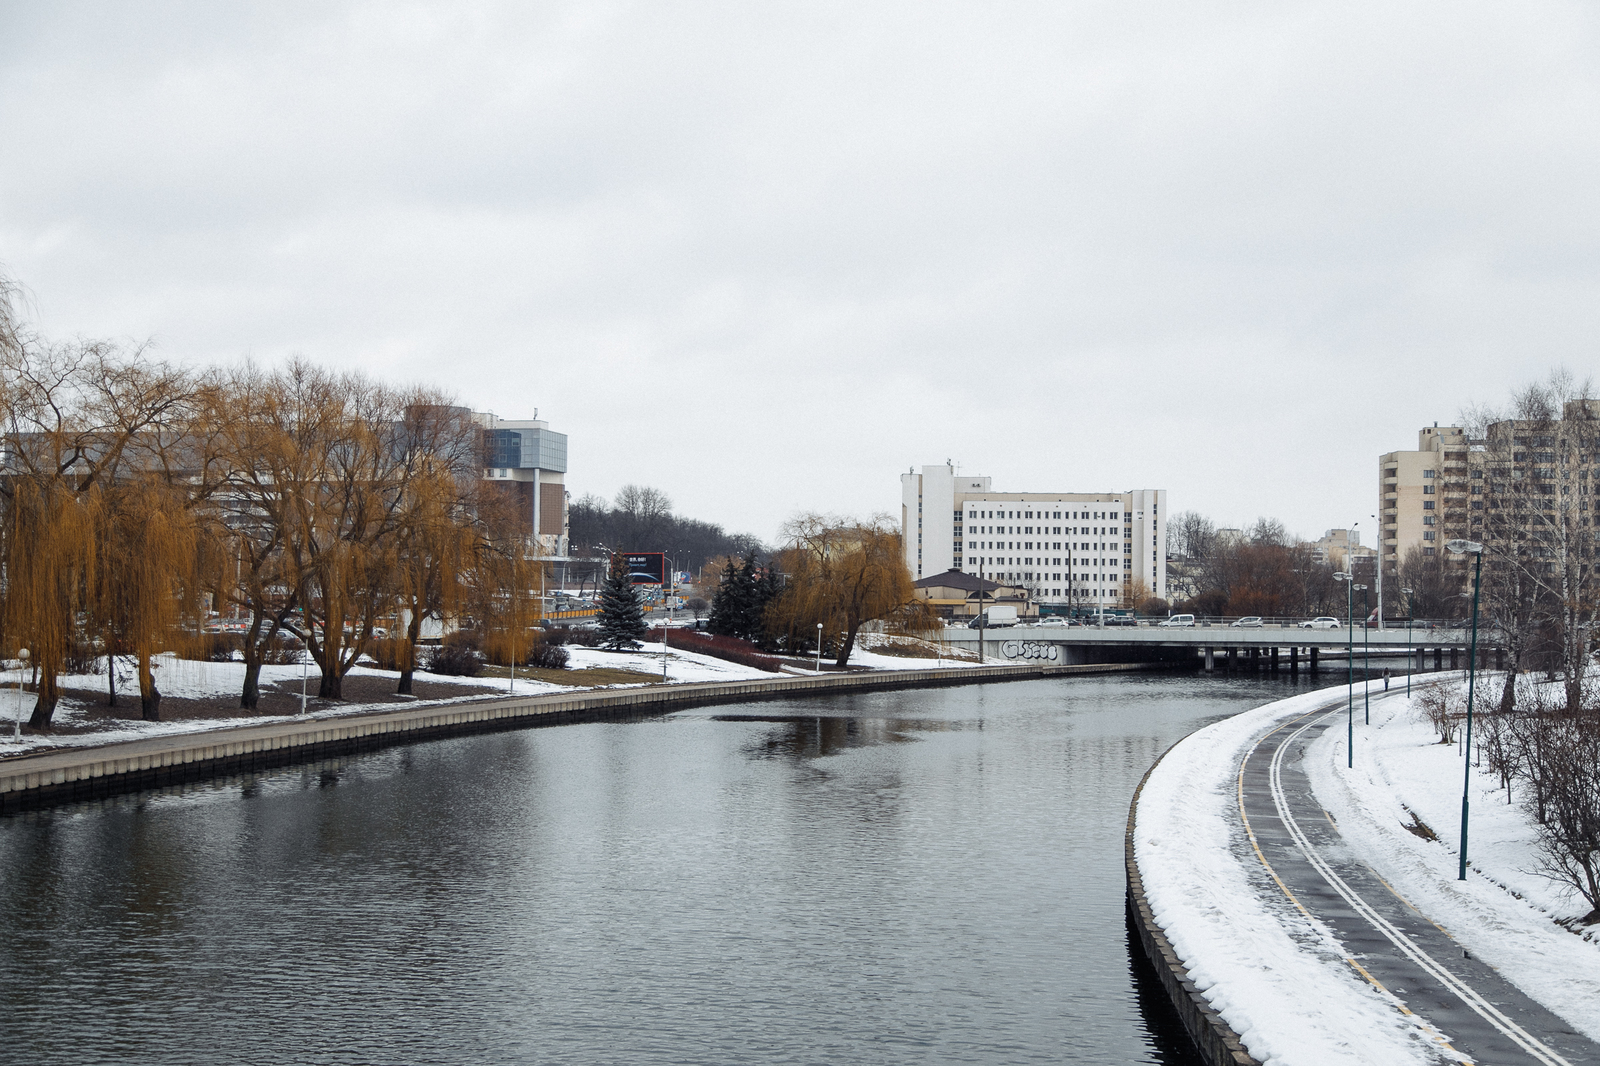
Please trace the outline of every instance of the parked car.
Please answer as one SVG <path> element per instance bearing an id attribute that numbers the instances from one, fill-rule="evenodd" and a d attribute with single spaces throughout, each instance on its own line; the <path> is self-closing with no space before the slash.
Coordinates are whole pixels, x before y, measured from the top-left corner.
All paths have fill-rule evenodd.
<path id="1" fill-rule="evenodd" d="M 1306 629 L 1325 630 L 1339 628 L 1341 624 L 1338 619 L 1330 616 L 1320 616 L 1301 623 L 1298 627 Z"/>
<path id="2" fill-rule="evenodd" d="M 1068 627 L 1068 623 L 1065 619 L 1057 617 L 1052 617 L 1038 622 L 1038 627 L 1063 628 Z"/>
<path id="3" fill-rule="evenodd" d="M 1193 628 L 1195 624 L 1195 616 L 1191 614 L 1173 614 L 1156 625 L 1165 628 Z"/>
<path id="4" fill-rule="evenodd" d="M 1235 621 L 1231 627 L 1236 628 L 1261 628 L 1263 625 L 1263 620 L 1261 616 L 1244 616 Z"/>

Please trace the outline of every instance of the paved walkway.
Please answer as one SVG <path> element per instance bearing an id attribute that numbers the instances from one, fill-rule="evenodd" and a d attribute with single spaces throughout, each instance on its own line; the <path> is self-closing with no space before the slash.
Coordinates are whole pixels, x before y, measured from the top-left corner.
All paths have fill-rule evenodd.
<path id="1" fill-rule="evenodd" d="M 1344 706 L 1334 711 L 1318 710 L 1284 724 L 1260 739 L 1244 760 L 1239 775 L 1239 816 L 1246 829 L 1240 859 L 1260 871 L 1260 891 L 1280 894 L 1331 929 L 1347 951 L 1350 965 L 1389 999 L 1396 1010 L 1413 1017 L 1438 1044 L 1439 1062 L 1458 1061 L 1461 1054 L 1478 1063 L 1535 1063 L 1550 1066 L 1600 1064 L 1600 1047 L 1501 978 L 1496 970 L 1471 956 L 1444 930 L 1403 899 L 1347 847 L 1337 827 L 1314 798 L 1302 764 L 1307 745 L 1328 728 L 1345 729 Z"/>

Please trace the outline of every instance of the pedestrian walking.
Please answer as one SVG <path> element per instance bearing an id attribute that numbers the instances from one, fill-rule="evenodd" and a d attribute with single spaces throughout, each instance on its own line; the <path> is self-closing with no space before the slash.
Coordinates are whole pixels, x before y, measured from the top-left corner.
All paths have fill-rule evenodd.
<path id="1" fill-rule="evenodd" d="M 1387 668 L 1383 675 L 1384 690 L 1387 692 L 1390 686 L 1391 674 Z"/>

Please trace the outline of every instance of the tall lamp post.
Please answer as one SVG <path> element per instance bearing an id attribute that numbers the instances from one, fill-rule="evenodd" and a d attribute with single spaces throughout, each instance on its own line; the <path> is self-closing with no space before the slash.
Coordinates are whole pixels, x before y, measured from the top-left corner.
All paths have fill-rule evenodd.
<path id="1" fill-rule="evenodd" d="M 1348 703 L 1347 710 L 1347 768 L 1353 768 L 1353 603 L 1352 576 L 1351 572 L 1338 572 L 1334 574 L 1334 579 L 1347 583 L 1347 618 L 1351 627 L 1347 643 Z"/>
<path id="2" fill-rule="evenodd" d="M 1364 584 L 1354 584 L 1353 589 L 1363 592 L 1364 621 L 1363 628 L 1364 704 L 1364 724 L 1370 725 L 1370 670 L 1368 621 L 1370 617 L 1369 603 L 1367 595 L 1368 586 Z"/>
<path id="3" fill-rule="evenodd" d="M 1467 704 L 1463 790 L 1462 797 L 1458 880 L 1466 880 L 1469 813 L 1469 796 L 1472 766 L 1471 743 L 1474 694 L 1479 593 L 1483 547 L 1481 543 L 1455 538 L 1445 545 L 1447 550 L 1455 554 L 1471 554 L 1476 556 L 1474 579 L 1471 640 L 1469 652 L 1469 688 Z"/>
<path id="4" fill-rule="evenodd" d="M 1409 587 L 1402 587 L 1401 592 L 1407 596 L 1407 608 L 1408 612 L 1407 625 L 1407 651 L 1408 659 L 1407 682 L 1407 692 L 1408 700 L 1411 695 L 1411 676 L 1414 665 L 1414 649 L 1411 645 L 1411 633 L 1414 620 L 1414 589 Z"/>

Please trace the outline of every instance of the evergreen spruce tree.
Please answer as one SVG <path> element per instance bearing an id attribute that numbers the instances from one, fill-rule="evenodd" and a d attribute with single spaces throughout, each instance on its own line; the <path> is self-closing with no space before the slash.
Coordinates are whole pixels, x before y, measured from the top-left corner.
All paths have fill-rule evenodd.
<path id="1" fill-rule="evenodd" d="M 639 638 L 648 631 L 637 590 L 630 580 L 625 557 L 620 553 L 614 553 L 611 557 L 610 569 L 600 596 L 600 613 L 599 627 L 602 634 L 602 647 L 612 650 L 635 650 L 639 645 Z"/>
<path id="2" fill-rule="evenodd" d="M 744 609 L 743 595 L 744 587 L 740 577 L 740 567 L 736 560 L 730 558 L 725 566 L 718 589 L 713 596 L 707 627 L 708 631 L 714 634 L 738 637 Z"/>

